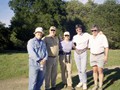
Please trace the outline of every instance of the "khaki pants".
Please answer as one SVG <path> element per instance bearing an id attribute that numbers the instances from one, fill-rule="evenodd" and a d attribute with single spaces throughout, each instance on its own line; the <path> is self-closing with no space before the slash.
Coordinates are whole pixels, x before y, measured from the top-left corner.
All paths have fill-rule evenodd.
<path id="1" fill-rule="evenodd" d="M 70 62 L 65 62 L 65 55 L 59 55 L 59 60 L 61 69 L 61 73 L 62 81 L 63 83 L 69 85 L 67 86 L 72 86 L 72 77 L 71 72 L 72 74 L 71 69 L 71 63 L 72 65 L 71 56 L 70 58 Z"/>
<path id="2" fill-rule="evenodd" d="M 48 57 L 48 60 L 46 62 L 46 68 L 45 81 L 45 89 L 50 89 L 50 81 L 51 83 L 51 87 L 55 87 L 56 85 L 57 69 L 57 63 L 58 57 Z"/>

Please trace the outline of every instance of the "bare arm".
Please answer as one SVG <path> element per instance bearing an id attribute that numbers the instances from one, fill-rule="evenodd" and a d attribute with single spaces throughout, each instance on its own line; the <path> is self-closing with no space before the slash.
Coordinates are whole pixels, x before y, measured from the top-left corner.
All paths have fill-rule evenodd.
<path id="1" fill-rule="evenodd" d="M 106 64 L 108 59 L 108 54 L 109 48 L 105 48 L 105 53 L 104 53 L 105 55 L 104 60 Z"/>

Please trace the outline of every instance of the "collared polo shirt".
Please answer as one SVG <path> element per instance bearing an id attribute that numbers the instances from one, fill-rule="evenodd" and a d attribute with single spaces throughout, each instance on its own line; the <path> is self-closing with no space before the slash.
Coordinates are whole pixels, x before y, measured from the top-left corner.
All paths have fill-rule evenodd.
<path id="1" fill-rule="evenodd" d="M 52 37 L 48 35 L 49 36 L 46 36 L 42 39 L 45 41 L 48 53 L 48 56 L 54 56 L 52 57 L 57 56 L 58 56 L 59 50 L 59 41 L 58 37 L 54 36 L 56 37 Z"/>
<path id="2" fill-rule="evenodd" d="M 105 35 L 103 34 L 99 34 L 94 38 L 92 35 L 89 40 L 89 44 L 90 52 L 94 54 L 98 54 L 104 52 L 104 48 L 110 47 L 108 45 L 108 41 Z"/>
<path id="3" fill-rule="evenodd" d="M 90 34 L 86 33 L 81 33 L 83 34 L 79 35 L 78 34 L 74 36 L 72 41 L 74 42 L 72 43 L 76 43 L 76 49 L 83 49 L 87 47 L 88 45 L 88 41 L 90 37 Z"/>
<path id="4" fill-rule="evenodd" d="M 71 52 L 73 46 L 73 42 L 71 41 L 66 42 L 66 40 L 65 42 L 64 40 L 60 42 L 60 51 L 63 51 L 69 53 L 67 52 Z"/>

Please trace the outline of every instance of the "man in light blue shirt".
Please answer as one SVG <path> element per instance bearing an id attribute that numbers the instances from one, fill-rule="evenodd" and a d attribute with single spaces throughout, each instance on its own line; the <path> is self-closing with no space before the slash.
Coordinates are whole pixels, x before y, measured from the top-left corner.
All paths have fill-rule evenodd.
<path id="1" fill-rule="evenodd" d="M 29 56 L 29 86 L 28 90 L 40 90 L 41 86 L 42 86 L 45 75 L 45 63 L 47 59 L 48 55 L 47 51 L 46 46 L 43 40 L 41 40 L 43 34 L 43 30 L 42 27 L 37 27 L 35 30 L 34 35 L 35 33 L 35 37 L 29 40 L 27 46 L 27 48 Z"/>

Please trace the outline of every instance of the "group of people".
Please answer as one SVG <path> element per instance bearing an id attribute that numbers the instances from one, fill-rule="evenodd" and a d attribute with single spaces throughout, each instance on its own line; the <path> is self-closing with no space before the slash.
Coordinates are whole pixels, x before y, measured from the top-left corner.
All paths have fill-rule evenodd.
<path id="1" fill-rule="evenodd" d="M 87 49 L 90 49 L 90 65 L 92 66 L 93 70 L 94 88 L 93 86 L 92 90 L 102 90 L 103 82 L 103 76 L 104 78 L 103 71 L 104 66 L 107 62 L 108 52 L 108 42 L 106 36 L 102 33 L 100 31 L 99 27 L 96 25 L 94 25 L 91 29 L 92 35 L 89 34 L 83 31 L 82 25 L 77 24 L 75 27 L 77 35 L 73 36 L 73 38 L 70 42 L 70 33 L 67 31 L 64 32 L 63 38 L 62 40 L 57 37 L 56 35 L 56 31 L 57 31 L 55 26 L 51 26 L 49 30 L 49 35 L 46 36 L 42 38 L 43 34 L 44 34 L 43 29 L 42 27 L 38 27 L 36 28 L 34 33 L 35 37 L 29 40 L 27 46 L 27 48 L 29 56 L 29 90 L 42 90 L 40 89 L 42 85 L 44 80 L 45 80 L 45 90 L 57 90 L 56 87 L 57 69 L 58 61 L 59 59 L 61 71 L 61 75 L 63 86 L 69 90 L 72 90 L 72 66 L 71 51 L 73 48 L 74 52 L 74 57 L 76 64 L 78 72 L 79 78 L 79 82 L 76 86 L 76 88 L 78 88 L 82 87 L 84 89 L 82 90 L 87 90 L 87 77 L 86 73 L 87 57 Z M 99 80 L 99 86 L 98 83 L 98 78 Z"/>

